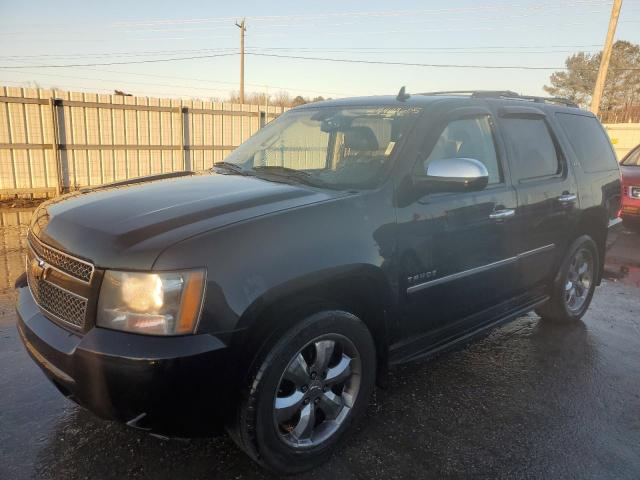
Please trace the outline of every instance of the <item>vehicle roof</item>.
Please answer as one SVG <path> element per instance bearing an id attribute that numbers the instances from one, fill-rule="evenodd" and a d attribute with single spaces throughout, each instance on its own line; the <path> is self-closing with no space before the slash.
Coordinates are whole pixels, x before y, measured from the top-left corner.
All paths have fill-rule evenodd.
<path id="1" fill-rule="evenodd" d="M 501 97 L 479 97 L 461 94 L 412 94 L 405 100 L 401 101 L 394 95 L 349 97 L 310 103 L 298 106 L 291 110 L 321 107 L 346 107 L 369 106 L 405 106 L 424 107 L 438 105 L 446 106 L 449 102 L 452 108 L 467 105 L 485 105 L 512 106 L 516 105 L 536 107 L 544 111 L 561 112 L 594 116 L 591 112 L 577 107 L 562 104 L 540 101 L 534 101 L 530 98 L 524 97 L 505 98 Z"/>

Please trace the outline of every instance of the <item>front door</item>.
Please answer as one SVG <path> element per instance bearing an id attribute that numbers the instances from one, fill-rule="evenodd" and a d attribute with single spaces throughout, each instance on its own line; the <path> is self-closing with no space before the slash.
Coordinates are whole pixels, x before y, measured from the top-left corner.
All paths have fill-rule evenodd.
<path id="1" fill-rule="evenodd" d="M 480 321 L 479 316 L 471 316 L 512 296 L 516 265 L 512 218 L 517 207 L 517 200 L 502 161 L 503 149 L 496 137 L 491 114 L 474 108 L 472 115 L 461 111 L 456 117 L 450 118 L 439 128 L 441 132 L 434 145 L 424 147 L 429 154 L 420 158 L 415 167 L 416 172 L 424 172 L 427 164 L 435 159 L 472 158 L 481 161 L 489 171 L 489 185 L 482 191 L 458 193 L 429 193 L 398 209 L 398 241 L 402 291 L 405 295 L 404 328 L 405 338 L 427 335 L 435 341 L 446 338 L 460 329 L 469 328 L 468 321 Z"/>

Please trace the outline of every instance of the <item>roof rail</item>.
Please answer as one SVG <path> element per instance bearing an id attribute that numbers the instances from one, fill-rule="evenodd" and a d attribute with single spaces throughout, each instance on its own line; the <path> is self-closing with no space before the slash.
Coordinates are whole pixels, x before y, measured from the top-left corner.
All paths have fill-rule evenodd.
<path id="1" fill-rule="evenodd" d="M 525 95 L 521 95 L 515 92 L 507 90 L 502 91 L 482 90 L 461 90 L 459 91 L 438 91 L 422 93 L 419 95 L 467 95 L 473 98 L 494 98 L 530 101 L 538 103 L 553 103 L 571 107 L 580 108 L 576 103 L 569 99 L 558 97 L 545 97 Z"/>

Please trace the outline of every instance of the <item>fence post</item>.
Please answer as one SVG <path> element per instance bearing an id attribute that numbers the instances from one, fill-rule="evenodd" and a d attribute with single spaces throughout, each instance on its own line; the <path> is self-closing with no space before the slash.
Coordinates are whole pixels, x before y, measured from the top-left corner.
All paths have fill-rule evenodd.
<path id="1" fill-rule="evenodd" d="M 265 126 L 266 122 L 266 112 L 264 111 L 260 111 L 259 114 L 259 128 L 261 129 Z"/>
<path id="2" fill-rule="evenodd" d="M 51 111 L 52 133 L 52 148 L 54 160 L 55 160 L 57 176 L 56 191 L 56 195 L 60 195 L 64 190 L 64 184 L 63 171 L 59 145 L 60 145 L 59 128 L 59 122 L 57 105 L 59 104 L 59 101 L 52 97 L 48 99 Z"/>
<path id="3" fill-rule="evenodd" d="M 188 107 L 180 107 L 180 114 L 182 130 L 181 141 L 182 145 L 183 159 L 184 170 L 187 171 L 191 170 L 190 154 L 189 149 L 189 112 Z"/>

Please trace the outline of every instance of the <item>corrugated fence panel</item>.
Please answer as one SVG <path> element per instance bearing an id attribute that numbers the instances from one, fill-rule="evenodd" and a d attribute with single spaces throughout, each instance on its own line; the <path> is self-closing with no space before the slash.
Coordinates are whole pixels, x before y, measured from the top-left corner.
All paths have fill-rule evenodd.
<path id="1" fill-rule="evenodd" d="M 619 161 L 632 149 L 637 145 L 640 144 L 640 123 L 628 123 L 624 124 L 606 124 L 604 125 L 610 137 Z"/>
<path id="2" fill-rule="evenodd" d="M 284 111 L 281 107 L 216 103 L 206 101 L 140 97 L 12 87 L 0 87 L 0 191 L 0 197 L 13 195 L 52 196 L 59 190 L 64 191 L 142 176 L 185 169 L 201 170 L 210 168 L 214 162 L 222 161 L 232 150 L 246 140 L 260 128 L 262 114 L 266 123 Z"/>
<path id="3" fill-rule="evenodd" d="M 9 253 L 26 250 L 26 234 L 31 215 L 31 209 L 22 210 L 20 209 L 0 209 L 0 228 L 0 247 L 0 292 L 4 292 L 13 287 L 14 282 L 24 271 L 24 257 L 21 255 L 9 255 Z"/>

